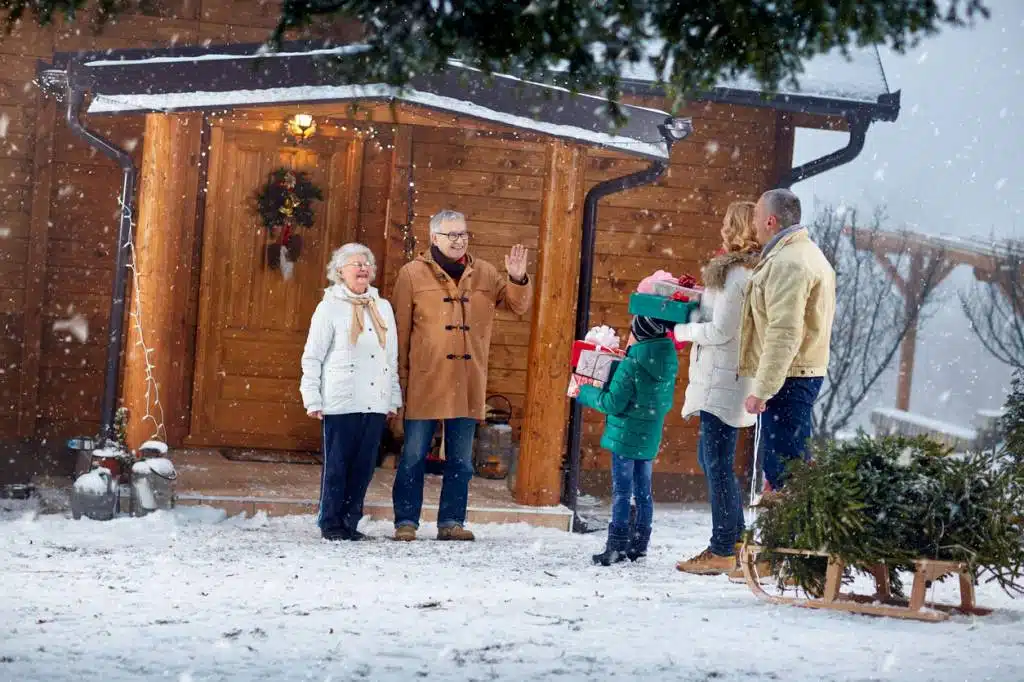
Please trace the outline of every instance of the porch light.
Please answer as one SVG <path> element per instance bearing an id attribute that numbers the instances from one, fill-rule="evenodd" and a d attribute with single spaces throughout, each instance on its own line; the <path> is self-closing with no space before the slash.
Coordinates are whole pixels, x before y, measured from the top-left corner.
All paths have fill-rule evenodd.
<path id="1" fill-rule="evenodd" d="M 295 114 L 295 116 L 289 120 L 287 125 L 289 133 L 301 141 L 309 138 L 315 133 L 316 127 L 315 122 L 311 114 Z"/>
<path id="2" fill-rule="evenodd" d="M 663 135 L 674 142 L 682 141 L 693 132 L 692 118 L 683 118 L 669 117 L 660 128 Z"/>

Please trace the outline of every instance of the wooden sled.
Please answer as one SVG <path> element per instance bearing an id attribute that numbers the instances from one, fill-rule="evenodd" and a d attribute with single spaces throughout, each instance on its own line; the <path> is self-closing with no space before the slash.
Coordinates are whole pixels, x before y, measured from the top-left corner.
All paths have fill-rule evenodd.
<path id="1" fill-rule="evenodd" d="M 966 563 L 923 559 L 914 562 L 916 567 L 909 601 L 891 595 L 888 568 L 883 564 L 874 565 L 870 571 L 876 583 L 876 592 L 872 596 L 840 592 L 846 564 L 842 560 L 823 552 L 788 549 L 772 549 L 771 553 L 798 556 L 812 556 L 827 557 L 828 561 L 824 590 L 820 597 L 788 597 L 769 594 L 760 585 L 755 567 L 759 555 L 768 551 L 757 545 L 743 545 L 740 562 L 748 586 L 759 599 L 770 603 L 842 611 L 867 615 L 883 616 L 932 622 L 940 622 L 948 619 L 951 612 L 973 615 L 988 615 L 992 610 L 976 606 L 973 577 Z M 959 577 L 961 600 L 959 605 L 938 604 L 925 602 L 926 591 L 933 581 L 953 573 Z"/>

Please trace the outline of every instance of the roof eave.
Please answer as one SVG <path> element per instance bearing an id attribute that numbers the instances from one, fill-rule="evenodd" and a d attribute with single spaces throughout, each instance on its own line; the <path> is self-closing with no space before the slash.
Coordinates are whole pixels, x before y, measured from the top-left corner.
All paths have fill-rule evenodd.
<path id="1" fill-rule="evenodd" d="M 764 107 L 794 113 L 827 116 L 865 116 L 871 121 L 895 122 L 898 118 L 900 110 L 901 91 L 880 94 L 875 102 L 796 94 L 771 94 L 732 88 L 715 88 L 695 94 L 692 100 L 752 107 Z M 622 94 L 646 97 L 667 97 L 666 88 L 653 82 L 643 81 L 623 81 Z"/>

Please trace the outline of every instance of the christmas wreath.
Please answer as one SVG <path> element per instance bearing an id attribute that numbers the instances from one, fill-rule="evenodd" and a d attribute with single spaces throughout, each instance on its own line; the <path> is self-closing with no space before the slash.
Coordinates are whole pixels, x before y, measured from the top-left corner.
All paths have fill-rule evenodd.
<path id="1" fill-rule="evenodd" d="M 273 269 L 279 268 L 289 277 L 294 262 L 298 259 L 302 246 L 302 237 L 296 233 L 297 228 L 310 228 L 314 221 L 313 200 L 323 200 L 322 190 L 312 183 L 307 173 L 284 168 L 280 168 L 270 173 L 267 183 L 260 189 L 256 197 L 258 215 L 269 237 L 274 240 L 267 248 L 267 264 Z"/>

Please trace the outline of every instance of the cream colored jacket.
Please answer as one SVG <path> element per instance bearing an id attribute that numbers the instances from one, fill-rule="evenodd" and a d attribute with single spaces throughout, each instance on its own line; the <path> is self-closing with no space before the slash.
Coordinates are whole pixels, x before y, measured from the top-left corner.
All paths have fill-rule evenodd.
<path id="1" fill-rule="evenodd" d="M 810 238 L 806 229 L 800 229 L 783 238 L 762 256 L 748 283 L 741 322 L 739 375 L 753 378 L 752 394 L 764 401 L 777 394 L 788 377 L 825 377 L 829 360 L 829 347 L 835 309 L 835 272 L 822 252 Z"/>

